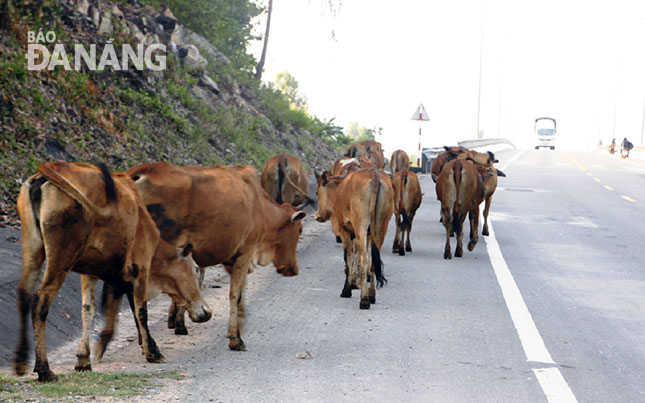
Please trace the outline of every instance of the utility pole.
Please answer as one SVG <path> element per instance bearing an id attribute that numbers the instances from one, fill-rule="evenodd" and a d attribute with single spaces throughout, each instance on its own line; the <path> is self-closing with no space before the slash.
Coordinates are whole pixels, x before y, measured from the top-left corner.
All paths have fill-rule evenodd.
<path id="1" fill-rule="evenodd" d="M 477 125 L 476 138 L 480 138 L 480 122 L 481 100 L 482 74 L 483 56 L 484 29 L 484 16 L 485 2 L 483 2 L 482 5 L 481 21 L 480 40 L 480 52 L 479 75 L 478 95 L 477 118 Z"/>

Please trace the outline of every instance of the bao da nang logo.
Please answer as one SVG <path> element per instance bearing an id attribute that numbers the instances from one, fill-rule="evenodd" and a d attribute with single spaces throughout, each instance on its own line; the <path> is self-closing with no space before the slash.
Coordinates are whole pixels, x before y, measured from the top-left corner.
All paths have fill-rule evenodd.
<path id="1" fill-rule="evenodd" d="M 166 46 L 162 44 L 153 44 L 146 46 L 139 44 L 134 47 L 128 44 L 123 44 L 119 53 L 110 39 L 103 48 L 100 58 L 97 59 L 97 48 L 96 44 L 85 45 L 81 44 L 74 44 L 72 53 L 68 53 L 64 46 L 61 42 L 56 43 L 56 34 L 52 31 L 43 33 L 42 29 L 37 32 L 28 31 L 28 41 L 26 58 L 28 70 L 53 70 L 60 67 L 66 70 L 73 70 L 80 71 L 84 64 L 91 71 L 102 71 L 109 67 L 118 71 L 134 68 L 138 70 L 148 69 L 154 71 L 161 71 L 166 69 Z"/>

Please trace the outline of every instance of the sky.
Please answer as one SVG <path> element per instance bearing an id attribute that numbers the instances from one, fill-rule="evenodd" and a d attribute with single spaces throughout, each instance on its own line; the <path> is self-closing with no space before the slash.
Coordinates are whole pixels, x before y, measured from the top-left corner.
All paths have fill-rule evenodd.
<path id="1" fill-rule="evenodd" d="M 493 0 L 401 0 L 396 2 L 381 0 L 343 0 L 339 11 L 334 15 L 324 5 L 328 0 L 275 0 L 263 80 L 272 81 L 277 73 L 286 70 L 298 80 L 301 93 L 307 97 L 309 113 L 325 119 L 335 118 L 337 124 L 344 126 L 353 121 L 370 128 L 383 128 L 383 134 L 376 138 L 384 144 L 386 155 L 399 148 L 415 154 L 419 141 L 419 122 L 410 120 L 418 105 L 423 102 L 431 121 L 421 123 L 421 147 L 453 145 L 462 140 L 476 138 L 478 127 L 485 138 L 507 137 L 520 148 L 532 147 L 534 119 L 543 116 L 556 118 L 558 125 L 558 149 L 593 150 L 600 139 L 604 144 L 627 137 L 635 144 L 640 144 L 645 105 L 645 1 L 618 0 L 606 1 L 551 0 L 531 1 Z M 250 50 L 259 57 L 261 46 L 257 42 Z M 264 31 L 263 19 L 258 22 L 258 32 Z"/>

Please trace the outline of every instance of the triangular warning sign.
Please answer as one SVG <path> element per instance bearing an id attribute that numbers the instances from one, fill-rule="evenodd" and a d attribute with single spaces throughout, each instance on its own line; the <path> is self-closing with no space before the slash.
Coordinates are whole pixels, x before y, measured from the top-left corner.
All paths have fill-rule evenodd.
<path id="1" fill-rule="evenodd" d="M 416 110 L 411 119 L 413 120 L 424 121 L 430 121 L 429 116 L 423 105 L 424 104 L 420 104 L 418 108 Z"/>

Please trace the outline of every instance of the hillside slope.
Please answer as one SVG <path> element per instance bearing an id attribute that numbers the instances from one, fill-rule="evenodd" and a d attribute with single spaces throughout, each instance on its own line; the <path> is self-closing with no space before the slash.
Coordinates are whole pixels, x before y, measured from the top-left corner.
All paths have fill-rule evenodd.
<path id="1" fill-rule="evenodd" d="M 201 36 L 187 29 L 169 10 L 156 10 L 137 1 L 66 0 L 52 1 L 20 1 L 0 0 L 0 168 L 0 222 L 15 222 L 14 204 L 21 181 L 31 175 L 42 161 L 60 159 L 71 161 L 106 161 L 112 170 L 122 170 L 139 163 L 162 160 L 178 164 L 248 164 L 260 169 L 268 156 L 282 151 L 302 157 L 308 168 L 328 166 L 340 141 L 333 136 L 335 126 L 290 107 L 285 97 L 271 87 L 252 81 L 251 74 L 235 68 L 228 58 Z M 36 32 L 55 32 L 58 43 L 63 43 L 73 67 L 74 44 L 96 44 L 97 62 L 109 40 L 121 56 L 122 45 L 163 44 L 167 48 L 166 70 L 160 71 L 130 69 L 119 72 L 108 66 L 104 71 L 92 71 L 83 63 L 79 71 L 57 67 L 53 70 L 27 71 L 26 57 L 29 31 Z M 44 43 L 52 52 L 54 44 Z"/>

